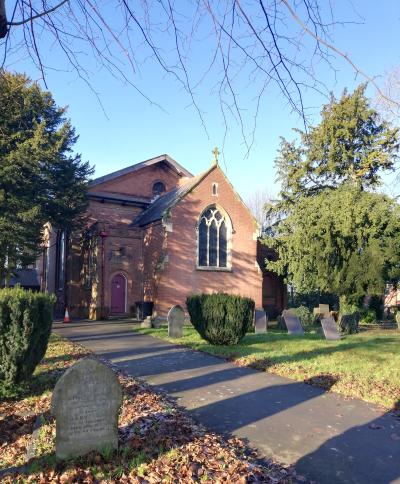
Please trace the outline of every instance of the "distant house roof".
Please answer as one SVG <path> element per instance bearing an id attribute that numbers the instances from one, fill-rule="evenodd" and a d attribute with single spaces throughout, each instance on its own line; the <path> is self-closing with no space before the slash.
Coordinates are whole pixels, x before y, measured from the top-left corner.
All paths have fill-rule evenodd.
<path id="1" fill-rule="evenodd" d="M 93 180 L 89 184 L 89 188 L 112 180 L 119 177 L 139 170 L 145 167 L 151 166 L 157 163 L 161 162 L 165 162 L 174 169 L 177 173 L 187 177 L 193 177 L 193 175 L 181 165 L 167 154 L 164 154 L 139 163 L 138 163 Z"/>
<path id="2" fill-rule="evenodd" d="M 167 211 L 171 208 L 183 198 L 203 180 L 207 174 L 215 168 L 215 164 L 207 171 L 192 178 L 180 187 L 177 187 L 161 196 L 157 199 L 143 212 L 133 221 L 133 226 L 143 226 L 161 219 Z"/>
<path id="3" fill-rule="evenodd" d="M 36 269 L 14 269 L 14 274 L 11 278 L 9 282 L 9 286 L 12 287 L 18 284 L 25 288 L 39 288 L 40 286 L 39 278 L 38 273 Z"/>
<path id="4" fill-rule="evenodd" d="M 88 198 L 96 200 L 102 202 L 106 201 L 108 202 L 121 204 L 126 205 L 132 205 L 139 206 L 147 208 L 150 204 L 151 200 L 144 198 L 128 195 L 118 193 L 102 192 L 88 192 Z"/>

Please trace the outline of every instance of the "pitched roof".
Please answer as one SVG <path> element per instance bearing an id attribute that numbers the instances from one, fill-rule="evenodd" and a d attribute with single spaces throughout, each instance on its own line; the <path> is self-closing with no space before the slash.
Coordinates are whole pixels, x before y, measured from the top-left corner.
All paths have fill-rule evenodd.
<path id="1" fill-rule="evenodd" d="M 112 180 L 119 177 L 139 170 L 145 167 L 151 166 L 157 163 L 161 162 L 165 162 L 174 169 L 177 173 L 187 177 L 193 177 L 193 175 L 181 165 L 173 159 L 167 154 L 164 154 L 130 166 L 116 171 L 112 173 L 97 178 L 91 181 L 89 185 L 90 187 L 98 185 Z"/>
<path id="2" fill-rule="evenodd" d="M 149 208 L 143 212 L 134 220 L 132 225 L 137 226 L 143 226 L 162 218 L 165 213 L 183 198 L 201 182 L 217 165 L 212 165 L 210 169 L 192 178 L 181 186 L 177 187 L 161 196 L 151 204 Z"/>

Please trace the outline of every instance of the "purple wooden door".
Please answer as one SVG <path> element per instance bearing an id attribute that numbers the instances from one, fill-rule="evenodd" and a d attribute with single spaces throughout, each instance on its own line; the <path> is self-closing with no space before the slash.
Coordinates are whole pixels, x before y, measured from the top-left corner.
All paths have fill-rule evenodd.
<path id="1" fill-rule="evenodd" d="M 125 313 L 125 300 L 126 282 L 125 278 L 121 274 L 117 274 L 112 278 L 111 285 L 111 313 Z"/>

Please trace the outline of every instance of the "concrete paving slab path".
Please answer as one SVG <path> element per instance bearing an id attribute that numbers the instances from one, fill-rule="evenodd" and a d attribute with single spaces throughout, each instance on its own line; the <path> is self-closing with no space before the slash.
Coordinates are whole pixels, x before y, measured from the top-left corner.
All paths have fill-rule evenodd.
<path id="1" fill-rule="evenodd" d="M 298 472 L 320 483 L 382 484 L 400 483 L 400 420 L 389 412 L 385 413 L 374 405 L 355 399 L 346 399 L 337 394 L 268 373 L 237 366 L 225 360 L 133 332 L 131 322 L 79 322 L 67 324 L 55 323 L 53 331 L 83 345 L 94 352 L 107 358 L 134 377 L 141 377 L 151 384 L 166 391 L 191 413 L 193 417 L 211 430 L 224 434 L 232 434 L 248 440 L 251 446 L 258 449 L 261 455 L 288 464 L 295 464 Z"/>

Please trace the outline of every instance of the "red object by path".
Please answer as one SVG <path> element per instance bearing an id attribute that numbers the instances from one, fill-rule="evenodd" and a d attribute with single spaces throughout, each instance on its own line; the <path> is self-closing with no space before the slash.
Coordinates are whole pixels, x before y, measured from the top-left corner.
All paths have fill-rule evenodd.
<path id="1" fill-rule="evenodd" d="M 64 323 L 69 323 L 70 321 L 69 312 L 68 314 L 68 309 L 66 308 L 64 317 L 63 322 Z"/>

